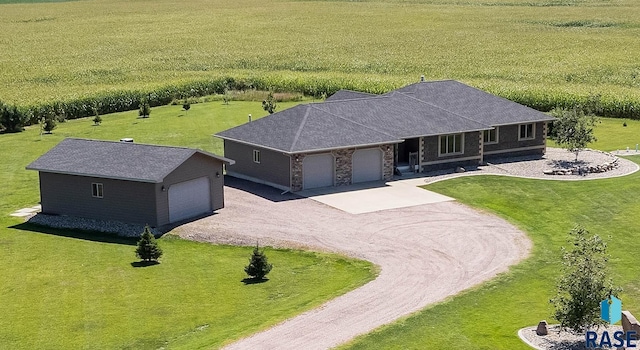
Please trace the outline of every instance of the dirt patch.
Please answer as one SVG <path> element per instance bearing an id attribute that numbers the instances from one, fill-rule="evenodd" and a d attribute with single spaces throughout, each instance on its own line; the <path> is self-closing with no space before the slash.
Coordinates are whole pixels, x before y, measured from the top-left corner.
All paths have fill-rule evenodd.
<path id="1" fill-rule="evenodd" d="M 275 189 L 239 180 L 233 178 L 225 188 L 226 206 L 215 215 L 179 227 L 176 232 L 186 238 L 217 243 L 252 245 L 259 239 L 261 245 L 300 248 L 336 252 L 368 260 L 380 266 L 381 270 L 378 278 L 362 287 L 330 301 L 318 308 L 305 313 L 229 346 L 230 349 L 302 349 L 324 349 L 331 348 L 416 311 L 493 277 L 527 256 L 531 245 L 525 234 L 503 220 L 469 208 L 456 202 L 444 202 L 354 215 L 293 194 L 282 195 Z"/>

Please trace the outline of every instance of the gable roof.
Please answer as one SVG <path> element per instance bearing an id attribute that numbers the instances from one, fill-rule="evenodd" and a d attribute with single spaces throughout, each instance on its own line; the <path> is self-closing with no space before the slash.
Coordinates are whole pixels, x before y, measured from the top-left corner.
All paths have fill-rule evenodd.
<path id="1" fill-rule="evenodd" d="M 421 82 L 381 95 L 374 95 L 346 90 L 341 90 L 323 102 L 304 104 L 270 115 L 256 121 L 238 126 L 214 135 L 220 138 L 289 153 L 300 153 L 343 148 L 362 147 L 376 144 L 397 143 L 409 138 L 488 130 L 500 125 L 550 121 L 554 118 L 530 108 L 452 80 L 431 82 Z"/>
<path id="2" fill-rule="evenodd" d="M 350 100 L 355 99 L 364 98 L 377 96 L 377 95 L 349 90 L 348 90 L 343 89 L 338 91 L 329 97 L 324 100 L 327 101 Z"/>
<path id="3" fill-rule="evenodd" d="M 27 166 L 26 169 L 55 173 L 144 182 L 159 183 L 174 170 L 192 156 L 198 153 L 229 164 L 234 164 L 235 161 L 196 149 L 131 143 L 70 138 L 66 138 L 46 153 Z"/>

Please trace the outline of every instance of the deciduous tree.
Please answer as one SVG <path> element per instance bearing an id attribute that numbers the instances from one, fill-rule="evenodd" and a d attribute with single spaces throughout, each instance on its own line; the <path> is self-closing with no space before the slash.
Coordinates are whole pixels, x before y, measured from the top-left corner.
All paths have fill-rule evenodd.
<path id="1" fill-rule="evenodd" d="M 275 111 L 277 107 L 276 99 L 274 97 L 272 92 L 269 92 L 269 93 L 266 100 L 263 100 L 262 105 L 263 109 L 271 114 L 273 114 Z"/>
<path id="2" fill-rule="evenodd" d="M 553 123 L 554 134 L 553 139 L 556 143 L 576 155 L 576 162 L 580 153 L 588 144 L 597 140 L 593 133 L 594 126 L 597 122 L 597 118 L 592 115 L 585 115 L 581 108 L 568 109 L 570 110 L 556 109 L 551 113 L 557 118 Z"/>
<path id="3" fill-rule="evenodd" d="M 550 300 L 555 309 L 554 317 L 560 322 L 561 329 L 569 329 L 575 332 L 583 332 L 587 329 L 605 323 L 600 317 L 600 302 L 612 295 L 616 295 L 622 290 L 614 286 L 607 265 L 609 259 L 606 242 L 601 239 L 598 235 L 589 233 L 586 229 L 578 226 L 569 233 L 571 247 L 567 249 L 563 247 L 561 275 L 557 283 L 556 297 Z"/>

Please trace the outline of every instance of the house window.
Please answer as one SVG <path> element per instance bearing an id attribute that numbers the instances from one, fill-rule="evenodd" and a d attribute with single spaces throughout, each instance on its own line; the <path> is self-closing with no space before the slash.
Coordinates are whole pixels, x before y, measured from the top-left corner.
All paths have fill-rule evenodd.
<path id="1" fill-rule="evenodd" d="M 439 137 L 440 141 L 439 156 L 451 155 L 456 154 L 463 154 L 463 134 L 453 134 L 451 135 L 443 135 Z"/>
<path id="2" fill-rule="evenodd" d="M 498 143 L 498 129 L 497 127 L 491 130 L 485 130 L 483 133 L 483 143 L 486 144 L 493 144 Z"/>
<path id="3" fill-rule="evenodd" d="M 261 159 L 260 155 L 260 151 L 258 150 L 253 150 L 253 161 L 256 163 L 260 163 L 260 159 Z"/>
<path id="4" fill-rule="evenodd" d="M 101 183 L 92 183 L 92 196 L 96 198 L 103 198 L 103 184 Z"/>
<path id="5" fill-rule="evenodd" d="M 519 140 L 527 140 L 534 139 L 535 137 L 535 130 L 533 122 L 528 124 L 523 124 L 519 125 Z"/>

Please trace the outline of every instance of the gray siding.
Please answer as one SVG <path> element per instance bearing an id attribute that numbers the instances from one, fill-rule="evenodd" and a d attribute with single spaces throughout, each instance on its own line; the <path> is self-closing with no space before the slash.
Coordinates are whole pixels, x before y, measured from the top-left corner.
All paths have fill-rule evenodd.
<path id="1" fill-rule="evenodd" d="M 528 153 L 525 151 L 520 151 L 516 148 L 539 146 L 545 145 L 544 122 L 535 123 L 535 138 L 531 140 L 524 140 L 520 141 L 518 140 L 519 134 L 519 124 L 499 126 L 498 129 L 498 144 L 484 144 L 484 153 L 488 152 L 513 149 L 519 154 Z M 501 153 L 502 156 L 510 155 L 511 151 L 506 153 Z M 533 151 L 539 153 L 541 151 Z"/>
<path id="2" fill-rule="evenodd" d="M 282 153 L 226 140 L 224 142 L 224 149 L 225 157 L 235 160 L 235 164 L 227 167 L 227 171 L 255 178 L 289 188 L 290 186 L 291 177 L 290 172 L 290 157 Z M 260 150 L 261 158 L 260 164 L 253 161 L 253 150 Z"/>
<path id="3" fill-rule="evenodd" d="M 464 141 L 463 152 L 462 154 L 447 156 L 438 156 L 439 148 L 439 136 L 434 136 L 424 137 L 424 143 L 423 162 L 432 162 L 452 160 L 454 159 L 472 157 L 480 155 L 479 150 L 480 132 L 468 132 L 464 134 Z"/>
<path id="4" fill-rule="evenodd" d="M 155 184 L 130 181 L 116 180 L 40 172 L 40 185 L 42 209 L 43 213 L 67 215 L 107 220 L 113 220 L 159 226 L 156 215 Z M 92 198 L 92 183 L 103 183 L 103 198 Z"/>
<path id="5" fill-rule="evenodd" d="M 169 187 L 174 184 L 195 179 L 202 177 L 207 177 L 210 182 L 210 190 L 211 206 L 214 211 L 224 207 L 224 187 L 223 164 L 221 161 L 206 156 L 202 154 L 196 153 L 168 175 L 165 178 L 163 183 L 155 184 L 155 192 L 157 196 L 157 214 L 159 225 L 163 225 L 169 223 L 169 215 L 168 192 Z M 221 176 L 216 177 L 216 172 Z M 162 186 L 166 188 L 162 192 Z"/>

